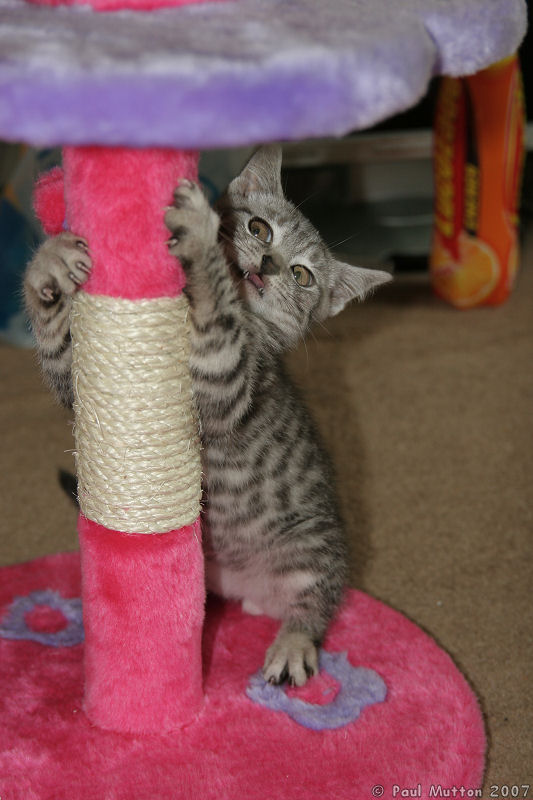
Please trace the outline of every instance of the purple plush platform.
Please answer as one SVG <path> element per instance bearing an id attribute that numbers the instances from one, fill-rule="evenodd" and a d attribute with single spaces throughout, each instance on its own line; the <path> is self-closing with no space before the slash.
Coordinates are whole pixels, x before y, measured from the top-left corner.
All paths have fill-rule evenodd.
<path id="1" fill-rule="evenodd" d="M 240 0 L 147 12 L 96 13 L 85 7 L 59 8 L 37 7 L 20 0 L 0 0 L 0 137 L 45 145 L 90 143 L 191 148 L 241 145 L 264 141 L 342 134 L 367 126 L 415 103 L 424 93 L 432 74 L 470 74 L 516 51 L 527 27 L 525 0 Z"/>

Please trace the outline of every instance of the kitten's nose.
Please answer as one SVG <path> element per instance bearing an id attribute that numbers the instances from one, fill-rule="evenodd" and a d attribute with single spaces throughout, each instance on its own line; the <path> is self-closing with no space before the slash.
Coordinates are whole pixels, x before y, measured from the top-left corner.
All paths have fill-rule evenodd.
<path id="1" fill-rule="evenodd" d="M 261 263 L 261 274 L 269 274 L 271 275 L 279 273 L 279 266 L 275 262 L 271 255 L 263 255 Z"/>

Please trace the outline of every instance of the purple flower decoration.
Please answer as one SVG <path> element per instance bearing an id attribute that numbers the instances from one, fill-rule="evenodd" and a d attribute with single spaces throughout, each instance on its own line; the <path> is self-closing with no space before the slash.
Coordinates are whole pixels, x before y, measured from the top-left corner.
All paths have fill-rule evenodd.
<path id="1" fill-rule="evenodd" d="M 25 597 L 18 597 L 13 600 L 0 626 L 0 636 L 7 639 L 20 640 L 31 640 L 47 646 L 58 647 L 75 646 L 84 640 L 81 599 L 77 598 L 65 599 L 55 591 L 49 590 L 36 591 Z M 67 623 L 64 628 L 56 632 L 34 630 L 28 625 L 27 618 L 33 611 L 43 607 L 58 611 L 64 616 Z"/>
<path id="2" fill-rule="evenodd" d="M 324 705 L 312 704 L 297 698 L 289 698 L 283 688 L 269 684 L 264 679 L 260 670 L 251 677 L 246 693 L 251 700 L 271 710 L 284 712 L 300 725 L 313 730 L 333 729 L 345 726 L 355 721 L 366 706 L 384 701 L 387 693 L 385 684 L 381 677 L 373 670 L 361 667 L 353 667 L 348 660 L 346 653 L 329 653 L 322 650 L 319 657 L 319 668 L 326 672 L 340 684 L 340 689 L 332 702 Z"/>

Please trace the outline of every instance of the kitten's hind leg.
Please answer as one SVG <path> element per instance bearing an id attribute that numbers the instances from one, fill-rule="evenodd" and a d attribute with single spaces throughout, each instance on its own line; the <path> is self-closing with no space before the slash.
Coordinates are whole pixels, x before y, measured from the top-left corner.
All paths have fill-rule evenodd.
<path id="1" fill-rule="evenodd" d="M 274 642 L 267 651 L 263 669 L 263 676 L 268 682 L 276 685 L 287 681 L 294 686 L 303 686 L 309 678 L 318 673 L 318 651 L 317 644 L 308 632 L 301 630 L 294 630 L 290 623 L 284 623 Z"/>
<path id="2" fill-rule="evenodd" d="M 336 553 L 331 547 L 328 558 L 328 565 L 314 571 L 307 569 L 294 569 L 282 575 L 277 595 L 281 595 L 283 586 L 288 596 L 292 595 L 281 616 L 283 623 L 274 642 L 267 651 L 263 668 L 263 674 L 266 680 L 274 684 L 283 683 L 286 679 L 292 686 L 303 686 L 309 677 L 318 674 L 318 650 L 341 601 L 344 582 L 344 564 L 340 552 Z M 319 558 L 317 554 L 315 565 L 319 565 Z"/>

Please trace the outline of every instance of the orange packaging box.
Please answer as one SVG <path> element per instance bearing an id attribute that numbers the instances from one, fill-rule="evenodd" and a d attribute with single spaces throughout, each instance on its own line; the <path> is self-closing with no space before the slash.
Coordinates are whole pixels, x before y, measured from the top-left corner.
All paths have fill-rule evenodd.
<path id="1" fill-rule="evenodd" d="M 437 103 L 434 134 L 435 216 L 430 268 L 433 288 L 438 295 L 456 307 L 467 308 L 483 305 L 499 305 L 507 298 L 515 280 L 518 260 L 518 204 L 523 163 L 525 118 L 523 89 L 518 58 L 514 56 L 468 78 L 443 78 Z"/>

